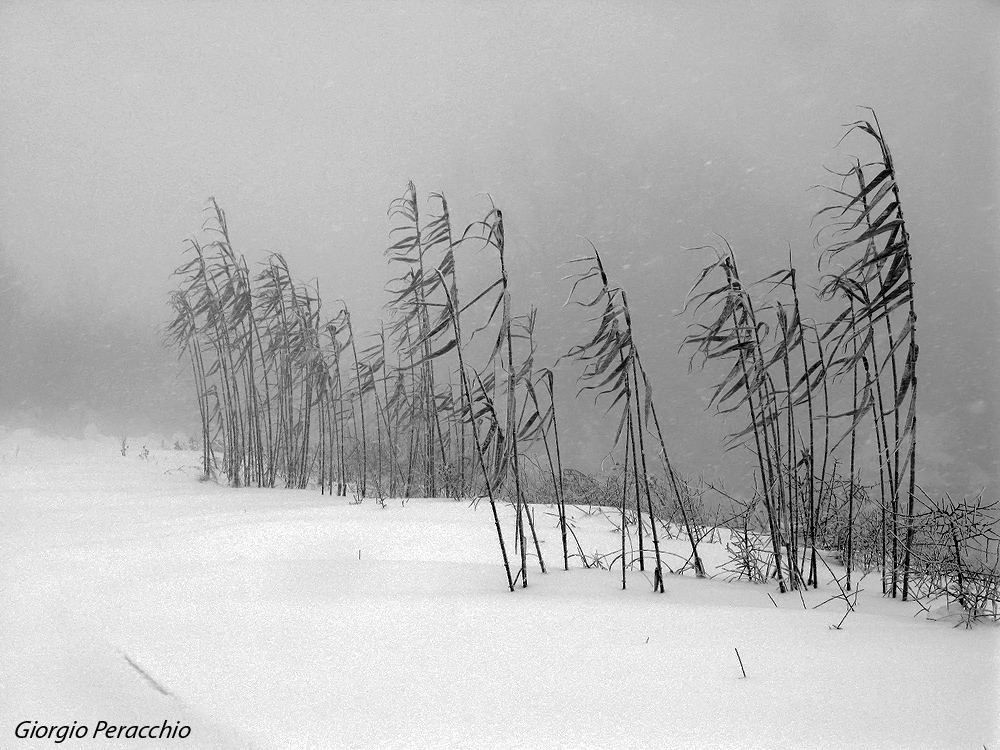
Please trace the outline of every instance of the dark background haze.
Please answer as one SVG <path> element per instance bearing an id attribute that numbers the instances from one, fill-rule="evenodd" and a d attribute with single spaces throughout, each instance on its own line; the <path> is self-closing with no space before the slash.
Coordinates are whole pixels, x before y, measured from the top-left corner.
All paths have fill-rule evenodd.
<path id="1" fill-rule="evenodd" d="M 539 365 L 547 365 L 592 330 L 584 310 L 562 306 L 569 288 L 560 265 L 597 244 L 614 280 L 629 291 L 639 340 L 669 432 L 669 447 L 684 472 L 740 482 L 743 457 L 720 450 L 720 438 L 738 426 L 703 410 L 718 370 L 687 374 L 687 357 L 676 353 L 690 318 L 676 315 L 708 252 L 685 250 L 724 237 L 733 244 L 747 279 L 764 277 L 786 262 L 789 242 L 804 282 L 818 283 L 811 217 L 828 199 L 813 185 L 833 183 L 823 167 L 844 167 L 856 139 L 835 150 L 846 124 L 864 115 L 857 105 L 874 106 L 895 159 L 914 256 L 920 352 L 920 482 L 933 490 L 970 491 L 998 481 L 1000 298 L 998 171 L 1000 164 L 1000 5 L 983 2 L 795 2 L 256 3 L 162 2 L 7 3 L 0 6 L 0 424 L 54 427 L 75 435 L 91 425 L 108 434 L 194 434 L 197 416 L 187 366 L 159 344 L 173 269 L 181 264 L 184 239 L 199 233 L 209 195 L 225 208 L 235 246 L 254 264 L 270 250 L 283 252 L 296 279 L 317 282 L 329 312 L 339 297 L 353 309 L 357 330 L 373 330 L 386 297 L 389 204 L 413 178 L 423 202 L 432 190 L 446 193 L 456 228 L 483 217 L 492 198 L 504 211 L 516 311 L 538 306 Z M 591 399 L 570 403 L 576 371 L 565 370 L 561 394 L 576 467 L 596 469 L 612 438 Z M 466 296 L 494 272 L 494 259 L 468 251 L 458 257 Z M 818 302 L 809 311 L 822 321 L 833 315 Z"/>

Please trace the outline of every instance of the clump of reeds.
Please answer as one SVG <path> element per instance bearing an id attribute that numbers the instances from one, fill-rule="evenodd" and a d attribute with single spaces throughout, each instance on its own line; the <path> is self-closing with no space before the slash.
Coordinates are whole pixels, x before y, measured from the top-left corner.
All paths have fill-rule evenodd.
<path id="1" fill-rule="evenodd" d="M 224 212 L 214 200 L 210 200 L 209 243 L 189 240 L 189 259 L 176 273 L 179 289 L 171 296 L 175 315 L 168 327 L 169 340 L 191 363 L 202 433 L 204 476 L 219 472 L 233 485 L 305 487 L 314 482 L 324 493 L 376 497 L 444 494 L 455 497 L 483 494 L 490 498 L 509 585 L 527 585 L 528 529 L 540 567 L 545 570 L 532 512 L 525 507 L 520 460 L 524 446 L 542 443 L 549 463 L 555 504 L 560 510 L 564 567 L 569 567 L 553 371 L 534 368 L 534 310 L 523 316 L 513 314 L 506 263 L 502 212 L 494 208 L 455 240 L 447 202 L 441 194 L 431 196 L 440 211 L 423 220 L 413 182 L 390 207 L 392 244 L 386 252 L 391 266 L 404 269 L 389 285 L 388 326 L 381 325 L 373 343 L 362 346 L 347 306 L 341 303 L 332 317 L 324 319 L 318 290 L 295 283 L 283 255 L 272 253 L 255 275 L 232 245 Z M 500 264 L 497 279 L 465 305 L 460 306 L 454 249 L 467 242 L 493 249 Z M 472 335 L 491 329 L 494 345 L 479 368 L 469 365 L 463 350 L 461 316 L 492 303 L 486 320 Z M 515 509 L 515 548 L 522 560 L 516 577 L 511 573 L 496 501 L 506 494 Z"/>
<path id="2" fill-rule="evenodd" d="M 907 599 L 913 530 L 912 521 L 916 489 L 917 407 L 917 357 L 913 264 L 895 165 L 873 110 L 870 118 L 851 124 L 847 135 L 858 133 L 874 144 L 878 155 L 866 164 L 855 158 L 848 171 L 839 174 L 842 184 L 832 192 L 838 200 L 818 213 L 832 222 L 816 239 L 824 249 L 823 260 L 842 263 L 837 272 L 828 276 L 822 292 L 827 299 L 841 297 L 849 303 L 824 332 L 832 347 L 831 379 L 850 373 L 856 383 L 848 433 L 853 441 L 858 426 L 870 413 L 878 443 L 880 486 L 883 506 L 889 509 L 887 536 L 891 545 L 891 573 L 887 588 L 895 598 L 902 569 L 902 598 Z M 905 521 L 900 504 L 905 498 Z M 859 379 L 858 365 L 865 371 Z"/>
<path id="3" fill-rule="evenodd" d="M 634 337 L 632 318 L 625 290 L 611 283 L 596 247 L 591 244 L 593 254 L 572 260 L 571 264 L 590 264 L 575 275 L 567 302 L 597 309 L 597 329 L 590 341 L 572 348 L 567 355 L 584 365 L 579 394 L 594 390 L 596 403 L 603 398 L 610 401 L 607 411 L 621 410 L 611 450 L 617 449 L 623 440 L 624 467 L 621 496 L 622 564 L 622 588 L 626 587 L 626 510 L 631 489 L 634 499 L 638 545 L 637 559 L 640 571 L 644 571 L 646 558 L 642 518 L 644 498 L 654 547 L 654 590 L 663 592 L 663 568 L 653 498 L 650 467 L 647 459 L 646 434 L 656 438 L 658 446 L 655 454 L 667 479 L 690 539 L 694 569 L 699 578 L 705 574 L 689 516 L 685 485 L 679 479 L 667 452 L 666 443 L 653 401 L 653 390 L 646 375 Z M 574 296 L 582 285 L 586 286 L 591 282 L 600 283 L 595 295 L 590 300 L 575 300 Z"/>
<path id="4" fill-rule="evenodd" d="M 917 350 L 911 255 L 892 158 L 873 113 L 872 119 L 855 122 L 848 130 L 866 135 L 879 149 L 876 160 L 863 164 L 856 158 L 833 193 L 838 201 L 818 213 L 835 220 L 819 234 L 823 262 L 848 259 L 838 272 L 825 277 L 820 297 L 843 305 L 828 324 L 806 320 L 801 311 L 796 271 L 789 252 L 789 266 L 753 283 L 744 282 L 731 245 L 714 248 L 716 259 L 702 270 L 690 293 L 685 310 L 713 313 L 707 322 L 694 323 L 683 345 L 693 350 L 690 364 L 720 361 L 729 369 L 714 389 L 711 402 L 722 413 L 746 412 L 747 426 L 729 436 L 729 447 L 748 447 L 756 459 L 757 488 L 767 521 L 779 589 L 818 586 L 817 547 L 827 521 L 846 506 L 846 559 L 849 591 L 855 520 L 868 496 L 859 492 L 858 431 L 867 415 L 871 415 L 877 445 L 883 519 L 882 534 L 891 562 L 883 561 L 890 574 L 887 590 L 895 597 L 901 570 L 903 599 L 907 597 L 915 483 Z M 849 378 L 848 407 L 838 412 L 832 406 Z M 842 419 L 848 425 L 837 439 L 831 439 L 831 426 Z M 848 466 L 848 479 L 837 478 L 843 465 Z M 907 492 L 905 516 L 899 502 Z"/>
<path id="5" fill-rule="evenodd" d="M 759 321 L 758 307 L 741 277 L 733 249 L 726 243 L 723 249 L 715 248 L 716 260 L 701 271 L 685 307 L 697 313 L 706 305 L 716 313 L 709 323 L 694 323 L 683 345 L 694 348 L 690 368 L 699 357 L 703 366 L 714 360 L 733 361 L 725 377 L 715 385 L 710 402 L 724 414 L 746 408 L 750 424 L 744 429 L 729 436 L 730 446 L 746 444 L 752 436 L 752 450 L 757 459 L 758 483 L 767 519 L 777 579 L 782 593 L 786 590 L 786 570 L 782 552 L 782 538 L 794 539 L 795 514 L 790 499 L 794 485 L 792 468 L 797 458 L 791 450 L 782 450 L 784 436 L 786 448 L 793 433 L 791 379 L 787 368 L 790 351 L 801 334 L 798 314 L 790 322 L 781 307 L 782 333 L 773 350 L 765 336 L 768 328 Z M 797 587 L 794 546 L 790 544 L 787 559 L 791 588 Z M 770 370 L 780 364 L 785 375 L 786 390 L 780 393 Z M 699 289 L 717 270 L 722 277 L 720 284 L 705 291 Z M 788 412 L 787 420 L 782 419 L 782 397 Z"/>

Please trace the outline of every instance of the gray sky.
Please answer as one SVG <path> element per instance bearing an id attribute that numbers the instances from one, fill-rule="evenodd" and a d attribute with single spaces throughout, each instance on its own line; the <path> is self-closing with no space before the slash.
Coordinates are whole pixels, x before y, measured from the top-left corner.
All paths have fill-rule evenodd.
<path id="1" fill-rule="evenodd" d="M 76 349 L 19 345 L 4 368 L 17 396 L 6 410 L 53 399 L 92 416 L 130 404 L 124 424 L 195 409 L 155 339 L 185 238 L 199 232 L 207 197 L 215 195 L 227 213 L 236 244 L 254 263 L 269 249 L 283 252 L 299 280 L 317 280 L 328 304 L 343 297 L 365 329 L 377 322 L 389 274 L 381 255 L 388 242 L 386 208 L 412 178 L 424 198 L 433 190 L 446 193 L 457 225 L 483 217 L 489 192 L 504 212 L 518 305 L 538 305 L 542 355 L 558 356 L 589 330 L 579 309 L 561 308 L 567 290 L 560 264 L 586 249 L 581 234 L 598 244 L 616 281 L 629 289 L 642 345 L 687 473 L 723 471 L 717 438 L 733 427 L 703 412 L 700 394 L 720 373 L 690 375 L 676 351 L 688 320 L 674 315 L 705 256 L 685 250 L 723 234 L 735 247 L 748 277 L 764 277 L 783 262 L 790 242 L 805 278 L 816 281 L 812 215 L 823 203 L 824 166 L 843 167 L 850 148 L 833 149 L 861 104 L 875 107 L 895 158 L 915 259 L 921 357 L 921 411 L 926 429 L 924 481 L 983 483 L 997 476 L 1000 291 L 998 167 L 1000 163 L 1000 11 L 986 2 L 808 3 L 794 2 L 267 3 L 151 2 L 8 3 L 0 6 L 0 246 L 34 322 Z M 605 440 L 593 421 L 600 412 L 580 404 L 575 417 L 583 455 L 596 455 Z M 460 257 L 460 277 L 472 288 L 490 273 L 480 255 Z"/>

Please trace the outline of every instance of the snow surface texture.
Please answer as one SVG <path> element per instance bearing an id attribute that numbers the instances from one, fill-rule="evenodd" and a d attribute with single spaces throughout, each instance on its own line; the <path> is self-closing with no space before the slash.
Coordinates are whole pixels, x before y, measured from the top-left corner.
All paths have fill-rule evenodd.
<path id="1" fill-rule="evenodd" d="M 832 582 L 804 595 L 779 595 L 773 587 L 667 575 L 665 596 L 653 595 L 646 574 L 630 573 L 628 591 L 620 591 L 620 570 L 561 570 L 557 518 L 543 506 L 535 510 L 550 573 L 531 567 L 529 589 L 508 592 L 488 506 L 445 500 L 355 504 L 314 491 L 239 490 L 197 481 L 196 454 L 155 449 L 144 459 L 134 446 L 124 458 L 114 440 L 65 441 L 19 432 L 0 435 L 0 748 L 52 747 L 52 740 L 16 739 L 17 722 L 141 725 L 179 722 L 192 728 L 185 740 L 66 740 L 61 747 L 308 748 L 965 748 L 1000 748 L 997 627 L 966 629 L 927 620 L 915 605 L 883 600 L 875 579 L 865 579 L 857 610 L 835 631 L 845 609 L 843 600 L 812 608 L 838 591 Z M 573 511 L 577 531 L 586 552 L 613 552 L 620 542 L 611 515 Z M 724 544 L 703 551 L 710 570 L 725 562 Z M 666 549 L 684 556 L 684 541 L 666 541 Z M 504 508 L 505 529 L 511 529 L 512 510 Z M 743 679 L 735 648 L 747 669 Z"/>

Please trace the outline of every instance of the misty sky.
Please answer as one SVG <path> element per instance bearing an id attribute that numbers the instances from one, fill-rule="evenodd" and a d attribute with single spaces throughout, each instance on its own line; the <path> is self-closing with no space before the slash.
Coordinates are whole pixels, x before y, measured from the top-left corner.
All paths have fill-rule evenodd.
<path id="1" fill-rule="evenodd" d="M 599 247 L 615 281 L 629 290 L 639 339 L 685 472 L 723 474 L 719 437 L 735 427 L 703 411 L 704 392 L 721 372 L 688 375 L 686 357 L 676 354 L 689 319 L 676 315 L 706 253 L 686 250 L 723 236 L 733 244 L 747 277 L 764 277 L 786 261 L 789 243 L 806 282 L 818 282 L 811 217 L 827 200 L 814 184 L 833 184 L 824 167 L 845 167 L 853 142 L 834 148 L 862 104 L 876 108 L 896 164 L 914 256 L 921 372 L 922 482 L 969 487 L 997 480 L 1000 344 L 1000 96 L 1000 10 L 987 2 L 796 3 L 686 2 L 373 3 L 35 2 L 0 4 L 0 267 L 8 280 L 2 322 L 0 422 L 53 405 L 109 428 L 169 431 L 194 424 L 195 409 L 183 367 L 157 345 L 173 271 L 181 262 L 185 238 L 198 234 L 209 195 L 225 208 L 235 244 L 253 263 L 280 250 L 300 281 L 317 281 L 328 306 L 340 297 L 352 308 L 359 329 L 375 326 L 385 299 L 388 207 L 412 178 L 421 196 L 444 191 L 458 226 L 483 218 L 491 197 L 504 212 L 517 307 L 539 307 L 540 364 L 548 364 L 588 332 L 585 313 L 562 305 L 568 290 L 560 264 L 586 251 L 585 235 Z M 579 403 L 572 418 L 581 456 L 598 457 L 609 437 L 597 421 L 601 410 Z M 471 288 L 493 272 L 472 252 L 459 258 L 459 278 Z M 810 313 L 832 318 L 816 303 Z"/>

